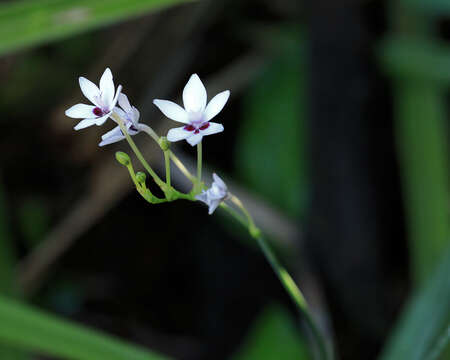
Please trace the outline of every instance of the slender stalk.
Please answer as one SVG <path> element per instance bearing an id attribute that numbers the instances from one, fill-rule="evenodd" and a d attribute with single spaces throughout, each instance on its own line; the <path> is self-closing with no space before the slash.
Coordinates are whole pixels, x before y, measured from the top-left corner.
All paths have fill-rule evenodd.
<path id="1" fill-rule="evenodd" d="M 189 171 L 174 153 L 170 150 L 168 150 L 170 158 L 172 161 L 185 176 L 193 183 L 197 182 L 196 181 L 196 179 Z"/>
<path id="2" fill-rule="evenodd" d="M 199 183 L 201 183 L 202 167 L 202 142 L 200 141 L 201 142 L 197 144 L 197 178 Z"/>
<path id="3" fill-rule="evenodd" d="M 164 151 L 165 164 L 166 174 L 166 182 L 167 186 L 171 187 L 171 174 L 170 159 L 170 155 L 167 149 L 166 151 Z"/>
<path id="4" fill-rule="evenodd" d="M 170 150 L 168 150 L 169 156 L 172 161 L 183 174 L 187 178 L 193 183 L 195 183 L 196 178 L 190 173 L 184 165 L 174 153 Z M 139 127 L 141 131 L 142 131 L 151 137 L 155 142 L 159 144 L 159 138 L 158 136 L 152 128 L 144 124 L 139 124 Z"/>
<path id="5" fill-rule="evenodd" d="M 230 201 L 236 205 L 242 212 L 245 216 L 246 220 L 239 215 L 232 214 L 233 210 L 227 206 L 222 206 L 238 220 L 242 224 L 248 227 L 250 234 L 257 242 L 263 253 L 285 289 L 295 304 L 301 315 L 303 315 L 311 331 L 320 354 L 320 359 L 331 359 L 332 357 L 328 353 L 326 343 L 319 329 L 315 323 L 308 305 L 301 291 L 285 268 L 280 263 L 271 249 L 267 242 L 262 235 L 261 231 L 256 226 L 252 217 L 239 198 L 232 194 L 229 194 Z"/>
<path id="6" fill-rule="evenodd" d="M 112 117 L 119 125 L 123 134 L 124 134 L 130 146 L 137 157 L 147 171 L 152 177 L 155 182 L 164 190 L 166 188 L 165 184 L 154 171 L 147 162 L 140 151 L 137 147 L 133 140 L 131 138 L 126 129 L 122 119 L 120 117 L 113 113 Z"/>

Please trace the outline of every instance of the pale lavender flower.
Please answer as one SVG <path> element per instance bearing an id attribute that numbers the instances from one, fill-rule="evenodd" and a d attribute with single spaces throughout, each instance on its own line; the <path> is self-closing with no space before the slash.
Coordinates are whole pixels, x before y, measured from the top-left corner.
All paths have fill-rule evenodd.
<path id="1" fill-rule="evenodd" d="M 224 201 L 228 196 L 228 189 L 226 185 L 222 179 L 218 175 L 214 173 L 213 176 L 213 182 L 210 188 L 205 191 L 204 189 L 200 195 L 196 195 L 196 200 L 197 199 L 205 203 L 208 207 L 208 214 L 212 214 L 222 201 Z"/>

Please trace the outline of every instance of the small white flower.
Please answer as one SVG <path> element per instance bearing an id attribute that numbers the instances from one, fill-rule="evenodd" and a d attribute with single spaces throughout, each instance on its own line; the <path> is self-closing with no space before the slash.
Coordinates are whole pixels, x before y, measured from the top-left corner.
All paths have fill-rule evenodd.
<path id="1" fill-rule="evenodd" d="M 214 173 L 213 176 L 213 182 L 211 186 L 207 191 L 203 190 L 201 194 L 196 195 L 196 199 L 201 201 L 208 205 L 209 209 L 208 213 L 211 215 L 219 205 L 223 201 L 228 197 L 228 190 L 226 185 L 223 181 L 218 175 Z"/>
<path id="2" fill-rule="evenodd" d="M 99 87 L 89 80 L 83 77 L 79 77 L 79 82 L 81 90 L 87 99 L 95 105 L 77 104 L 65 111 L 66 116 L 73 118 L 80 118 L 84 119 L 74 127 L 75 130 L 79 130 L 94 125 L 102 125 L 108 118 L 111 114 L 117 102 L 122 86 L 119 85 L 116 92 L 111 71 L 108 67 L 104 72 L 100 80 L 100 85 Z"/>
<path id="3" fill-rule="evenodd" d="M 167 135 L 167 139 L 172 142 L 178 141 L 184 139 L 193 146 L 197 144 L 201 141 L 203 136 L 219 133 L 224 130 L 223 125 L 209 121 L 213 118 L 222 110 L 230 95 L 230 91 L 228 90 L 222 92 L 213 97 L 207 105 L 207 94 L 204 86 L 197 74 L 193 74 L 190 78 L 183 90 L 183 97 L 184 109 L 175 103 L 165 100 L 154 99 L 153 103 L 162 111 L 164 115 L 173 120 L 186 124 L 185 126 L 171 129 Z"/>
<path id="4" fill-rule="evenodd" d="M 122 119 L 129 135 L 134 135 L 141 131 L 139 121 L 140 114 L 138 110 L 133 106 L 131 106 L 129 101 L 127 97 L 123 92 L 119 96 L 118 102 L 120 107 L 115 107 L 113 111 Z M 121 130 L 119 125 L 114 128 L 102 136 L 102 140 L 99 144 L 99 146 L 102 146 L 114 143 L 125 139 L 125 136 Z"/>

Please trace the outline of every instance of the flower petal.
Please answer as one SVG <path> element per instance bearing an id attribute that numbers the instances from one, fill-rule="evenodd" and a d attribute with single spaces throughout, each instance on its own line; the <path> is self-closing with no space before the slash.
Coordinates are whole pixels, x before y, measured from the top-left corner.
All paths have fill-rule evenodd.
<path id="1" fill-rule="evenodd" d="M 87 79 L 83 77 L 79 77 L 79 84 L 82 92 L 86 98 L 96 105 L 99 106 L 98 100 L 100 95 L 100 91 L 98 87 L 94 83 Z"/>
<path id="2" fill-rule="evenodd" d="M 96 120 L 95 124 L 98 126 L 100 126 L 104 124 L 111 114 L 111 112 L 103 116 L 95 119 Z"/>
<path id="3" fill-rule="evenodd" d="M 127 121 L 127 116 L 125 112 L 120 108 L 119 107 L 115 107 L 113 111 L 115 113 L 125 122 Z"/>
<path id="4" fill-rule="evenodd" d="M 192 132 L 190 132 L 186 130 L 184 130 L 184 127 L 180 127 L 176 128 L 170 129 L 167 135 L 167 139 L 172 142 L 174 142 L 185 139 L 191 136 L 192 136 Z"/>
<path id="5" fill-rule="evenodd" d="M 177 121 L 183 123 L 189 123 L 189 118 L 188 114 L 183 108 L 176 104 L 170 101 L 166 100 L 154 99 L 153 102 L 160 110 L 165 116 L 175 121 Z"/>
<path id="6" fill-rule="evenodd" d="M 223 131 L 224 129 L 223 125 L 218 123 L 210 122 L 208 128 L 204 130 L 200 130 L 201 135 L 203 136 L 215 134 Z"/>
<path id="7" fill-rule="evenodd" d="M 116 105 L 118 101 L 118 99 L 121 93 L 122 89 L 122 85 L 119 85 L 116 92 L 115 96 L 112 102 L 109 106 L 109 109 L 113 109 Z"/>
<path id="8" fill-rule="evenodd" d="M 114 128 L 103 135 L 101 136 L 102 140 L 104 140 L 108 138 L 113 136 L 117 136 L 119 135 L 123 136 L 122 132 L 119 126 L 114 127 Z"/>
<path id="9" fill-rule="evenodd" d="M 93 109 L 96 107 L 92 105 L 80 104 L 76 104 L 65 111 L 65 115 L 72 118 L 94 118 L 95 114 L 93 113 Z"/>
<path id="10" fill-rule="evenodd" d="M 124 93 L 122 93 L 119 95 L 118 102 L 120 106 L 125 112 L 130 113 L 132 112 L 132 108 L 129 101 L 127 97 Z"/>
<path id="11" fill-rule="evenodd" d="M 227 191 L 227 187 L 223 180 L 215 173 L 212 174 L 214 182 L 218 185 L 220 189 L 226 192 Z"/>
<path id="12" fill-rule="evenodd" d="M 106 68 L 100 80 L 100 88 L 101 96 L 103 101 L 103 105 L 108 107 L 112 105 L 114 97 L 115 90 L 113 80 L 113 76 L 110 69 Z"/>
<path id="13" fill-rule="evenodd" d="M 195 196 L 196 199 L 203 202 L 209 206 L 209 203 L 207 193 L 205 190 L 202 190 L 202 193 Z"/>
<path id="14" fill-rule="evenodd" d="M 80 122 L 73 128 L 76 130 L 80 130 L 96 124 L 97 119 L 85 119 Z"/>
<path id="15" fill-rule="evenodd" d="M 205 116 L 205 120 L 208 121 L 215 117 L 223 108 L 228 100 L 229 96 L 230 96 L 230 92 L 231 91 L 227 90 L 218 94 L 212 98 L 206 107 L 204 114 Z"/>
<path id="16" fill-rule="evenodd" d="M 135 123 L 138 123 L 139 122 L 140 114 L 139 110 L 133 106 L 132 109 L 133 117 L 133 121 L 134 119 Z"/>
<path id="17" fill-rule="evenodd" d="M 191 146 L 194 146 L 198 144 L 202 139 L 203 135 L 200 133 L 196 134 L 195 134 L 185 139 Z"/>
<path id="18" fill-rule="evenodd" d="M 199 112 L 204 110 L 206 105 L 207 99 L 207 95 L 206 90 L 203 84 L 197 74 L 193 74 L 190 78 L 183 90 L 183 98 L 184 108 L 189 112 Z"/>
<path id="19" fill-rule="evenodd" d="M 220 204 L 221 202 L 221 200 L 214 200 L 210 201 L 208 213 L 210 216 L 213 213 Z"/>

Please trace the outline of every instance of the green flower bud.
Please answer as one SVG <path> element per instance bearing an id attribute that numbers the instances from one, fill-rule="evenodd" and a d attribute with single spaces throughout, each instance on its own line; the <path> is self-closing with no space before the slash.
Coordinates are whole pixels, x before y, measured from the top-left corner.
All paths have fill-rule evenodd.
<path id="1" fill-rule="evenodd" d="M 146 174 L 143 172 L 137 172 L 136 175 L 136 180 L 140 183 L 145 183 L 146 179 Z"/>
<path id="2" fill-rule="evenodd" d="M 167 151 L 170 147 L 170 143 L 167 139 L 166 137 L 162 136 L 159 140 L 159 144 L 161 148 L 163 151 Z"/>
<path id="3" fill-rule="evenodd" d="M 115 153 L 116 159 L 120 164 L 126 166 L 130 165 L 131 161 L 129 155 L 124 152 L 119 151 Z"/>

